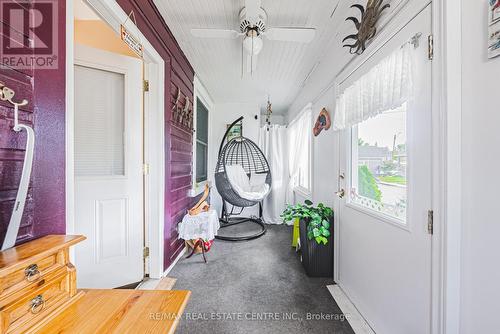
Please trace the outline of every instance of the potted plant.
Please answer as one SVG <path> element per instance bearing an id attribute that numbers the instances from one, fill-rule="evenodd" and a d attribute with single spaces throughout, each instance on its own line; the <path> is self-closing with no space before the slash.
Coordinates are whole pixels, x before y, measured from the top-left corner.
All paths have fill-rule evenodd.
<path id="1" fill-rule="evenodd" d="M 307 274 L 312 277 L 333 277 L 333 235 L 332 231 L 333 221 L 333 210 L 321 203 L 315 207 L 311 201 L 307 200 L 302 204 L 288 205 L 281 216 L 286 223 L 296 218 L 300 219 L 300 239 L 302 258 L 302 262 Z"/>

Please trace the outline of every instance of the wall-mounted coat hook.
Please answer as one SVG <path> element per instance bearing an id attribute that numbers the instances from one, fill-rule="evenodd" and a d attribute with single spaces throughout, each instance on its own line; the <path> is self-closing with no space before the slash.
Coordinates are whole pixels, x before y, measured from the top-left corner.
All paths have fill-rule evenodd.
<path id="1" fill-rule="evenodd" d="M 15 91 L 8 87 L 2 82 L 0 82 L 0 100 L 7 101 L 11 103 L 12 105 L 16 106 L 23 106 L 28 104 L 28 100 L 24 99 L 20 102 L 15 102 L 12 100 L 15 95 Z"/>
<path id="2" fill-rule="evenodd" d="M 33 154 L 35 142 L 35 137 L 34 130 L 29 126 L 24 124 L 20 124 L 18 120 L 19 107 L 29 104 L 25 98 L 20 103 L 12 101 L 15 95 L 15 91 L 7 86 L 2 82 L 0 82 L 0 100 L 10 102 L 14 107 L 14 125 L 13 130 L 19 132 L 24 129 L 27 134 L 27 138 L 24 163 L 23 164 L 23 169 L 13 209 L 5 237 L 1 249 L 2 251 L 14 246 L 16 241 L 23 214 L 27 196 L 31 173 L 33 160 Z"/>

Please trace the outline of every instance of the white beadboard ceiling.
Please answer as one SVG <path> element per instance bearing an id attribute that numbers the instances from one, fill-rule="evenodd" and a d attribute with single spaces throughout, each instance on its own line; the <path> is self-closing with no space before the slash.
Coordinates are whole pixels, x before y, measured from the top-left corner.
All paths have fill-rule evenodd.
<path id="1" fill-rule="evenodd" d="M 154 0 L 155 3 L 199 77 L 217 103 L 230 102 L 256 102 L 265 108 L 268 93 L 273 104 L 273 112 L 283 113 L 291 103 L 298 92 L 308 73 L 317 61 L 323 47 L 331 38 L 332 21 L 330 17 L 339 0 L 262 0 L 262 6 L 268 14 L 267 27 L 313 27 L 317 29 L 315 40 L 308 44 L 264 40 L 264 47 L 258 58 L 257 69 L 253 76 L 245 72 L 243 80 L 241 76 L 241 40 L 198 39 L 190 35 L 191 28 L 218 28 L 239 30 L 238 13 L 244 5 L 244 0 Z"/>
<path id="2" fill-rule="evenodd" d="M 155 3 L 188 59 L 194 68 L 197 75 L 209 91 L 216 103 L 235 102 L 258 103 L 263 111 L 269 94 L 273 105 L 273 112 L 284 115 L 306 83 L 311 71 L 317 71 L 323 57 L 339 57 L 339 61 L 346 62 L 350 57 L 347 49 L 342 47 L 341 38 L 356 32 L 352 22 L 345 22 L 345 18 L 352 15 L 359 18 L 359 11 L 348 7 L 356 2 L 365 5 L 366 1 L 360 0 L 262 0 L 262 6 L 268 14 L 267 27 L 312 27 L 317 29 L 315 39 L 309 44 L 264 40 L 264 47 L 258 58 L 257 68 L 252 77 L 246 70 L 242 79 L 241 68 L 242 59 L 241 40 L 201 39 L 193 37 L 190 33 L 191 28 L 204 28 L 239 29 L 238 13 L 244 5 L 244 0 L 154 0 Z M 385 0 L 394 4 L 406 0 Z"/>

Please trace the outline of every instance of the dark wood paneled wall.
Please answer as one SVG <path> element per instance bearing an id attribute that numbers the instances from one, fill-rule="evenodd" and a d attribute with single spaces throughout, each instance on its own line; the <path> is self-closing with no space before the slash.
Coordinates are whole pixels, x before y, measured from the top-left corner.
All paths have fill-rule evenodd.
<path id="1" fill-rule="evenodd" d="M 177 225 L 181 220 L 192 200 L 188 195 L 192 179 L 192 131 L 187 127 L 177 124 L 172 118 L 172 112 L 179 88 L 183 97 L 178 103 L 179 107 L 185 106 L 187 97 L 192 107 L 193 97 L 193 90 L 194 71 L 166 24 L 161 15 L 151 0 L 117 0 L 125 12 L 129 13 L 133 10 L 136 18 L 138 27 L 144 35 L 165 61 L 165 123 L 166 159 L 165 163 L 166 191 L 165 197 L 164 264 L 165 269 L 171 264 L 183 248 L 183 242 L 177 239 Z"/>
<path id="2" fill-rule="evenodd" d="M 65 40 L 65 1 L 58 1 L 53 3 L 58 13 L 58 22 L 54 22 L 58 40 L 57 69 L 16 69 L 0 65 L 0 81 L 16 91 L 15 101 L 26 99 L 30 102 L 20 111 L 20 121 L 34 128 L 36 140 L 33 167 L 26 207 L 18 237 L 18 243 L 53 233 L 65 234 Z M 22 171 L 26 141 L 25 132 L 17 133 L 13 131 L 13 107 L 7 102 L 0 102 L 0 242 L 3 242 L 12 211 Z M 0 37 L 5 41 L 9 27 L 0 17 Z M 38 1 L 20 2 L 19 8 L 26 12 Z M 0 58 L 3 54 L 3 48 L 0 48 Z M 23 39 L 28 39 L 27 34 Z"/>

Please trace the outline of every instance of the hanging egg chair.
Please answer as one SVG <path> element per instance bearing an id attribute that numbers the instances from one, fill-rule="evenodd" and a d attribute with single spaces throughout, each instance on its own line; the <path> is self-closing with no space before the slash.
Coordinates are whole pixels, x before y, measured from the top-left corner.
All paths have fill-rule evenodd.
<path id="1" fill-rule="evenodd" d="M 268 162 L 260 148 L 251 140 L 241 135 L 232 139 L 224 145 L 229 134 L 234 126 L 243 120 L 242 116 L 228 127 L 220 145 L 218 159 L 215 172 L 215 179 L 216 187 L 223 200 L 223 205 L 220 220 L 222 228 L 247 222 L 251 222 L 260 226 L 260 230 L 256 233 L 250 235 L 232 236 L 220 235 L 215 238 L 230 241 L 239 241 L 255 239 L 266 233 L 266 228 L 262 218 L 262 202 L 271 190 L 272 178 Z M 259 217 L 235 217 L 233 216 L 241 214 L 244 208 L 259 205 Z M 231 210 L 228 210 L 228 205 L 232 205 Z"/>

